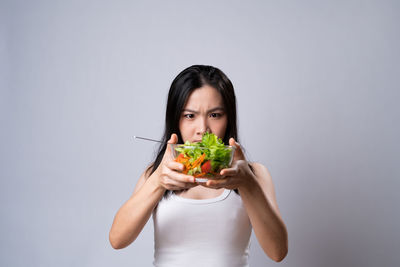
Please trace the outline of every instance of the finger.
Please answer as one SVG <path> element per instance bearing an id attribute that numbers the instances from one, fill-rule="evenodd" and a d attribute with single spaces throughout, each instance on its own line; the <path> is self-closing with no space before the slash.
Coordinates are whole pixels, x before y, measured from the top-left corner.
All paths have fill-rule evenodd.
<path id="1" fill-rule="evenodd" d="M 185 175 L 185 174 L 173 171 L 172 170 L 169 176 L 172 179 L 179 182 L 186 183 L 195 183 L 195 179 L 194 177 L 189 175 Z"/>
<path id="2" fill-rule="evenodd" d="M 173 187 L 175 191 L 176 190 L 186 188 L 188 187 L 188 183 L 179 181 L 170 178 L 166 180 L 165 183 L 166 186 L 164 186 L 170 190 L 171 190 Z"/>
<path id="3" fill-rule="evenodd" d="M 188 183 L 178 183 L 172 182 L 167 185 L 168 190 L 177 190 L 188 189 L 199 185 L 196 184 Z"/>
<path id="4" fill-rule="evenodd" d="M 238 172 L 237 168 L 227 168 L 229 169 L 224 169 L 220 172 L 221 176 L 225 176 L 223 177 L 230 176 L 234 176 L 238 174 Z"/>
<path id="5" fill-rule="evenodd" d="M 185 168 L 183 164 L 178 162 L 172 161 L 168 161 L 166 164 L 166 166 L 172 170 L 174 170 L 182 172 L 184 169 Z"/>
<path id="6" fill-rule="evenodd" d="M 229 145 L 234 146 L 236 148 L 234 154 L 234 160 L 245 160 L 245 156 L 241 146 L 234 138 L 230 138 L 229 141 Z"/>
<path id="7" fill-rule="evenodd" d="M 211 183 L 212 182 L 206 181 L 208 182 L 203 182 L 198 184 L 200 185 L 207 188 L 218 189 L 216 186 Z"/>
<path id="8" fill-rule="evenodd" d="M 216 188 L 214 189 L 225 187 L 223 186 L 227 183 L 227 179 L 221 179 L 219 180 L 210 180 L 206 182 L 206 186 L 212 188 Z"/>

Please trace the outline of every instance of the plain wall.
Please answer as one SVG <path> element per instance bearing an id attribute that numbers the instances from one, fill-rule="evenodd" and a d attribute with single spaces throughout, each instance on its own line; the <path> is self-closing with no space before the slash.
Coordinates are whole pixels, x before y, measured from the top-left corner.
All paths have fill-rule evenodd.
<path id="1" fill-rule="evenodd" d="M 275 263 L 264 254 L 253 233 L 250 260 L 251 266 L 335 267 L 340 266 L 400 266 L 400 245 L 399 142 L 400 8 L 399 1 L 68 1 L 18 1 L 0 1 L 0 109 L 1 113 L 0 150 L 0 266 L 150 266 L 153 258 L 153 228 L 151 219 L 135 243 L 122 250 L 113 250 L 109 243 L 108 235 L 115 213 L 130 196 L 141 173 L 154 156 L 156 145 L 131 139 L 134 134 L 157 139 L 162 135 L 167 93 L 171 82 L 180 71 L 193 64 L 213 65 L 224 71 L 234 84 L 238 103 L 240 143 L 246 148 L 249 161 L 258 161 L 268 167 L 273 177 L 278 203 L 289 233 L 289 253 L 282 263 Z"/>

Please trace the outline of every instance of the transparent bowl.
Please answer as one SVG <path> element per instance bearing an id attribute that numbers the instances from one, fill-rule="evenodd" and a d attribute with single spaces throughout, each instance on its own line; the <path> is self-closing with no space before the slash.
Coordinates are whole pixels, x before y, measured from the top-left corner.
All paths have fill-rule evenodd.
<path id="1" fill-rule="evenodd" d="M 186 174 L 193 175 L 196 179 L 197 182 L 206 182 L 209 178 L 216 179 L 221 178 L 220 171 L 225 168 L 229 168 L 232 164 L 235 147 L 231 146 L 225 145 L 224 150 L 218 150 L 219 153 L 215 153 L 215 150 L 207 148 L 198 147 L 182 144 L 168 144 L 171 148 L 172 154 L 175 160 L 176 161 L 181 163 L 186 167 L 182 172 Z"/>

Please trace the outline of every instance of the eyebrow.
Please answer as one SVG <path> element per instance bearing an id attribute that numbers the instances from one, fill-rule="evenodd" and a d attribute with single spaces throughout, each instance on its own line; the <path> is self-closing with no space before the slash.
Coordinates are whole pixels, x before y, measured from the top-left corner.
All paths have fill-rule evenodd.
<path id="1" fill-rule="evenodd" d="M 213 108 L 207 111 L 207 112 L 211 112 L 219 110 L 223 111 L 226 110 L 222 107 L 216 107 L 214 108 Z M 200 112 L 194 110 L 188 109 L 183 109 L 183 111 L 191 112 L 197 114 Z"/>

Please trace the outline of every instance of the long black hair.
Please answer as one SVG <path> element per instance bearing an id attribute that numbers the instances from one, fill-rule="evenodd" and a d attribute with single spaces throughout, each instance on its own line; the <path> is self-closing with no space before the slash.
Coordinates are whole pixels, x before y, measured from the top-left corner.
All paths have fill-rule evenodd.
<path id="1" fill-rule="evenodd" d="M 232 136 L 238 143 L 236 103 L 236 98 L 233 86 L 231 82 L 225 74 L 219 69 L 215 67 L 206 65 L 193 65 L 183 70 L 173 81 L 169 90 L 166 110 L 165 125 L 164 133 L 161 139 L 163 143 L 161 143 L 158 149 L 157 155 L 153 163 L 148 167 L 146 172 L 151 171 L 147 177 L 151 175 L 158 167 L 162 160 L 167 146 L 167 143 L 173 133 L 176 133 L 178 137 L 178 143 L 184 143 L 179 129 L 179 123 L 182 111 L 189 96 L 193 91 L 203 86 L 208 85 L 216 89 L 222 96 L 228 121 L 225 135 L 222 140 L 227 145 L 229 145 L 229 140 Z"/>

